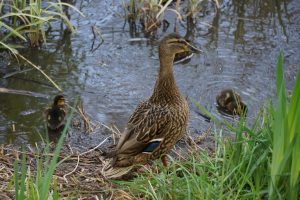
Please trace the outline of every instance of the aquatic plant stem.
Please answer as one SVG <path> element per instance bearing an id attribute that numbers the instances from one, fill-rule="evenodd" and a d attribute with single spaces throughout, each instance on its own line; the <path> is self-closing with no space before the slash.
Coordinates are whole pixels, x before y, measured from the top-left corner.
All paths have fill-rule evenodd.
<path id="1" fill-rule="evenodd" d="M 51 83 L 53 84 L 55 88 L 59 90 L 61 93 L 62 91 L 62 90 L 49 76 L 42 70 L 41 69 L 41 68 L 37 66 L 23 56 L 18 53 L 17 55 L 16 53 L 17 56 L 24 60 L 29 64 L 36 69 L 46 77 L 50 82 Z"/>

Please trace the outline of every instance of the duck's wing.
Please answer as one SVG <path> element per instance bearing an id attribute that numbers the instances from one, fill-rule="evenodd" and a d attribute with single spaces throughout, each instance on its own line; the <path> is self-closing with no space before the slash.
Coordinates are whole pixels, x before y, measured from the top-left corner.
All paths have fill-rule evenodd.
<path id="1" fill-rule="evenodd" d="M 136 155 L 144 151 L 144 150 L 148 152 L 155 149 L 163 139 L 164 135 L 161 133 L 165 132 L 163 131 L 169 124 L 170 113 L 167 107 L 153 105 L 148 102 L 142 102 L 138 106 L 134 112 L 131 116 L 129 120 L 127 128 L 125 132 L 120 139 L 117 146 L 117 154 L 123 154 Z"/>
<path id="2" fill-rule="evenodd" d="M 58 107 L 50 107 L 46 109 L 44 113 L 47 124 L 49 128 L 54 129 L 58 128 L 64 124 L 65 122 L 66 111 L 62 108 Z"/>

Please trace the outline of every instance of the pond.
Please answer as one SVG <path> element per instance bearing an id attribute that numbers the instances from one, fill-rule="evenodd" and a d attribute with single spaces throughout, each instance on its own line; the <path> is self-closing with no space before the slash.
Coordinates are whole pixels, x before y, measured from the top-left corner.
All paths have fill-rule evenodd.
<path id="1" fill-rule="evenodd" d="M 205 11 L 195 15 L 195 19 L 191 21 L 185 19 L 181 22 L 176 21 L 176 15 L 170 11 L 166 11 L 165 18 L 169 23 L 169 27 L 158 29 L 154 34 L 150 35 L 144 33 L 138 21 L 134 24 L 129 24 L 124 17 L 124 9 L 121 4 L 116 1 L 78 1 L 74 4 L 84 13 L 85 18 L 71 13 L 71 20 L 78 30 L 74 35 L 61 30 L 59 23 L 51 33 L 45 46 L 38 48 L 27 48 L 21 50 L 22 55 L 41 67 L 51 78 L 63 88 L 66 98 L 70 104 L 79 96 L 83 103 L 86 113 L 94 120 L 107 125 L 114 125 L 122 131 L 130 115 L 137 104 L 151 94 L 155 81 L 159 64 L 157 52 L 158 40 L 168 33 L 172 32 L 176 29 L 182 36 L 187 36 L 195 46 L 201 47 L 203 54 L 195 55 L 187 64 L 178 64 L 174 67 L 177 84 L 183 94 L 189 98 L 190 108 L 190 134 L 200 134 L 210 126 L 199 114 L 197 107 L 192 103 L 191 99 L 196 101 L 215 115 L 219 115 L 216 106 L 215 98 L 219 91 L 226 88 L 232 88 L 240 93 L 249 110 L 247 117 L 249 122 L 253 121 L 262 106 L 271 98 L 275 97 L 275 67 L 278 54 L 281 48 L 284 54 L 285 74 L 288 89 L 292 89 L 296 74 L 300 67 L 300 41 L 300 0 L 228 0 L 222 2 L 220 12 L 216 13 L 213 6 L 202 5 Z M 0 143 L 33 143 L 40 140 L 40 135 L 45 134 L 45 125 L 43 119 L 43 111 L 58 92 L 38 71 L 32 70 L 6 78 L 4 76 L 20 69 L 26 69 L 31 68 L 22 62 L 18 63 L 15 59 L 2 52 L 0 64 L 0 87 L 22 90 L 26 90 L 43 94 L 49 98 L 34 97 L 0 93 Z M 102 44 L 100 39 L 93 40 L 92 26 L 97 27 L 101 32 L 104 40 Z M 102 139 L 99 135 L 89 136 L 87 140 L 97 142 Z M 148 38 L 135 41 L 129 40 L 133 38 Z M 95 42 L 93 51 L 91 51 L 93 42 Z M 100 43 L 99 49 L 94 48 Z M 15 131 L 11 130 L 14 123 Z M 82 141 L 86 137 L 80 137 Z"/>

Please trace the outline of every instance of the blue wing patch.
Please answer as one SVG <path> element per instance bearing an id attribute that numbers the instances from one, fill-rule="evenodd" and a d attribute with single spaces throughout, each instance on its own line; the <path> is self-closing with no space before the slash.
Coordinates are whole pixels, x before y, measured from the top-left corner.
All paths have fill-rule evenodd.
<path id="1" fill-rule="evenodd" d="M 145 153 L 152 153 L 160 144 L 162 140 L 163 139 L 153 139 L 155 140 L 151 140 L 148 144 L 143 150 L 142 152 Z"/>

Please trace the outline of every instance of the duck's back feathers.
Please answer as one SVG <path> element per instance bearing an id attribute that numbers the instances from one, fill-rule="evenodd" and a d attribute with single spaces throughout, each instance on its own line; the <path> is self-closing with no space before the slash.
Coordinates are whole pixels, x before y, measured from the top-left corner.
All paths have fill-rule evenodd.
<path id="1" fill-rule="evenodd" d="M 159 157 L 162 153 L 166 153 L 186 131 L 186 126 L 188 115 L 188 110 L 181 112 L 169 105 L 162 106 L 160 105 L 155 106 L 147 101 L 139 104 L 135 111 L 131 116 L 126 130 L 122 135 L 116 147 L 116 151 L 108 155 L 108 157 L 115 157 L 110 164 L 114 167 L 123 167 L 132 165 L 136 163 L 142 164 L 146 163 L 150 159 L 154 159 Z M 178 116 L 178 112 L 180 112 L 180 116 Z"/>
<path id="2" fill-rule="evenodd" d="M 64 120 L 66 115 L 66 111 L 62 108 L 57 106 L 53 106 L 51 107 L 46 109 L 45 113 L 46 117 L 47 123 L 48 128 L 55 130 L 59 128 L 64 124 Z"/>

